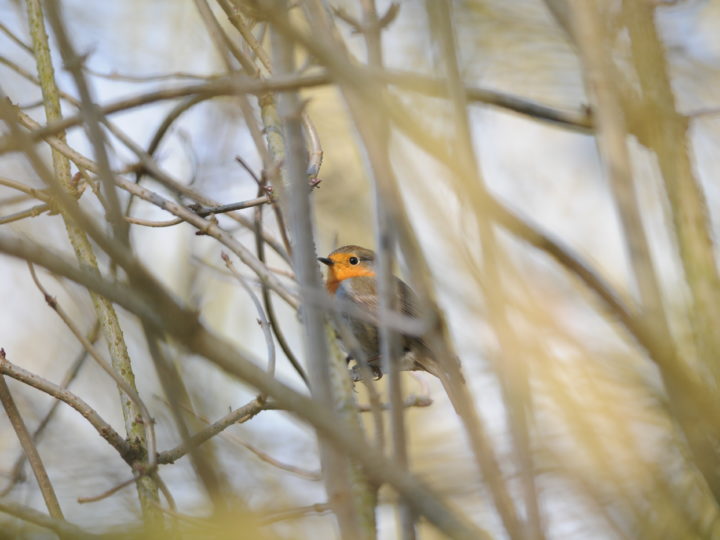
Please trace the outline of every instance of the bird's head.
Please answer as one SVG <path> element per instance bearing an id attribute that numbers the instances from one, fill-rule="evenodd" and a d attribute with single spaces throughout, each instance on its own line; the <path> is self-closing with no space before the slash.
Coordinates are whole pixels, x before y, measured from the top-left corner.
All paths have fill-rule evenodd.
<path id="1" fill-rule="evenodd" d="M 327 257 L 318 258 L 319 261 L 328 266 L 327 283 L 327 287 L 331 294 L 335 292 L 340 282 L 349 278 L 364 276 L 375 276 L 375 271 L 374 267 L 375 259 L 375 254 L 371 250 L 354 245 L 347 245 L 339 248 L 330 253 Z"/>

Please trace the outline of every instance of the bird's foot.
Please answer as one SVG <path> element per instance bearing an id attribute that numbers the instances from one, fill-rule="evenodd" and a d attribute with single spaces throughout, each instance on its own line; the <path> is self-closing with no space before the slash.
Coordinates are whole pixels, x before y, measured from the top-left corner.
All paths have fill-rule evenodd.
<path id="1" fill-rule="evenodd" d="M 350 369 L 351 377 L 353 382 L 358 382 L 364 379 L 360 365 L 355 365 Z M 374 380 L 379 380 L 384 375 L 380 367 L 376 365 L 369 365 L 373 379 Z"/>

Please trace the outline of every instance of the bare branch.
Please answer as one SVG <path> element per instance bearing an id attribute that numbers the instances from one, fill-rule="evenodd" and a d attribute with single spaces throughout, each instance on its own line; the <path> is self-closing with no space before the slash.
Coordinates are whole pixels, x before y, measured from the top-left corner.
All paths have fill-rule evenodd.
<path id="1" fill-rule="evenodd" d="M 56 519 L 29 507 L 8 501 L 0 500 L 0 511 L 11 515 L 28 522 L 50 530 L 56 533 L 62 538 L 67 538 L 88 539 L 101 538 L 101 536 L 89 533 L 78 527 L 61 519 Z"/>
<path id="2" fill-rule="evenodd" d="M 39 488 L 49 512 L 54 519 L 64 520 L 63 514 L 53 487 L 41 458 L 32 438 L 15 404 L 4 376 L 0 374 L 0 401 L 10 422 L 14 429 L 38 483 Z M 4 363 L 6 359 L 4 350 L 0 348 L 0 363 Z"/>
<path id="3" fill-rule="evenodd" d="M 261 302 L 243 278 L 235 268 L 229 256 L 225 252 L 221 252 L 221 256 L 230 272 L 235 276 L 237 280 L 250 297 L 259 317 L 258 322 L 263 332 L 265 338 L 268 355 L 268 373 L 271 377 L 275 375 L 276 361 L 274 342 L 272 337 L 271 328 L 264 311 Z M 259 396 L 259 401 L 264 401 L 266 396 Z"/>
<path id="4" fill-rule="evenodd" d="M 87 352 L 83 346 L 81 352 L 67 371 L 62 381 L 58 388 L 65 390 L 71 383 L 79 373 L 87 357 Z M 4 489 L 0 490 L 0 498 L 4 497 L 12 490 L 15 485 L 23 479 L 23 468 L 26 458 L 22 453 L 15 462 L 12 468 L 11 478 L 9 483 Z M 62 401 L 55 399 L 47 412 L 35 429 L 32 435 L 33 441 L 37 444 L 45 430 L 54 417 Z M 92 329 L 88 332 L 87 339 L 94 344 L 97 340 L 99 336 L 99 322 L 96 321 Z"/>
<path id="5" fill-rule="evenodd" d="M 268 512 L 266 517 L 263 519 L 263 523 L 268 524 L 294 519 L 298 519 L 312 515 L 322 515 L 332 511 L 331 505 L 327 503 L 317 503 L 307 506 L 287 509 Z"/>
<path id="6" fill-rule="evenodd" d="M 246 422 L 265 409 L 264 401 L 256 398 L 244 406 L 234 410 L 212 424 L 202 431 L 195 434 L 186 441 L 171 450 L 163 451 L 158 454 L 158 463 L 162 464 L 173 463 L 188 453 L 194 448 L 199 446 L 229 427 L 235 424 Z"/>
<path id="7" fill-rule="evenodd" d="M 124 438 L 119 435 L 107 422 L 102 419 L 98 413 L 83 400 L 71 392 L 41 377 L 13 364 L 2 355 L 0 355 L 0 373 L 1 373 L 48 394 L 59 400 L 63 401 L 82 415 L 110 445 L 114 447 L 125 461 L 130 464 L 135 457 L 133 450 Z"/>
<path id="8" fill-rule="evenodd" d="M 131 485 L 135 482 L 135 478 L 130 478 L 121 483 L 116 485 L 109 489 L 99 494 L 94 496 L 82 497 L 77 498 L 77 502 L 81 504 L 85 504 L 89 503 L 98 502 L 108 498 L 126 487 Z"/>

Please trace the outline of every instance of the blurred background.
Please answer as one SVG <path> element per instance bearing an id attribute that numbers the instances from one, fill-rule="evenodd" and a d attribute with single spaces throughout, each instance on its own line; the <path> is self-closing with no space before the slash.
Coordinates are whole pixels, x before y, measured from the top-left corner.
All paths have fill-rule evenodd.
<path id="1" fill-rule="evenodd" d="M 506 402 L 499 381 L 500 363 L 519 371 L 537 501 L 546 538 L 709 538 L 718 504 L 693 464 L 656 366 L 593 294 L 549 257 L 504 230 L 497 233 L 502 298 L 512 343 L 499 341 L 486 298 L 498 284 L 488 283 L 477 228 L 478 208 L 468 201 L 464 181 L 398 131 L 387 148 L 406 213 L 429 269 L 434 293 L 512 497 L 522 508 L 526 473 L 513 445 Z M 626 300 L 637 299 L 638 292 L 616 206 L 594 135 L 476 102 L 468 110 L 481 178 L 497 199 L 581 256 Z M 86 75 L 98 104 L 209 78 L 227 71 L 194 2 L 189 0 L 61 1 L 62 13 L 76 51 L 85 56 Z M 590 104 L 576 47 L 542 0 L 474 0 L 452 2 L 461 75 L 465 85 L 507 93 L 566 111 L 581 111 Z M 332 538 L 339 534 L 331 513 L 308 511 L 286 518 L 282 512 L 326 502 L 315 431 L 286 412 L 269 409 L 209 441 L 243 515 L 259 529 L 229 537 Z M 688 116 L 688 142 L 694 170 L 707 198 L 712 238 L 718 234 L 718 168 L 720 141 L 720 2 L 713 0 L 658 2 L 655 19 L 663 41 L 679 113 Z M 221 244 L 185 223 L 163 229 L 131 225 L 133 252 L 154 275 L 217 332 L 264 360 L 265 343 L 254 306 L 220 259 Z M 301 92 L 325 153 L 318 187 L 311 196 L 318 256 L 346 243 L 374 247 L 372 184 L 368 159 L 339 88 L 329 85 Z M 208 99 L 186 111 L 171 126 L 154 155 L 162 170 L 210 198 L 227 204 L 257 197 L 257 184 L 235 158 L 239 155 L 259 176 L 263 165 L 238 102 L 233 96 Z M 127 466 L 79 414 L 62 404 L 37 445 L 68 520 L 90 531 L 122 530 L 141 519 L 137 495 L 132 485 L 98 502 L 80 504 L 76 499 L 97 495 L 127 479 Z M 406 410 L 410 468 L 472 521 L 497 538 L 509 537 L 477 472 L 463 429 L 439 381 L 427 373 L 402 374 L 406 393 L 431 397 L 433 405 Z M 83 349 L 35 288 L 24 261 L 2 256 L 0 267 L 0 344 L 12 362 L 59 384 Z M 687 316 L 688 290 L 668 218 L 668 205 L 654 156 L 629 137 L 634 183 L 674 339 L 682 346 L 694 338 Z M 6 95 L 39 123 L 45 123 L 40 89 L 17 71 L 36 72 L 34 57 L 7 35 L 31 43 L 24 2 L 0 0 L 0 85 Z M 256 391 L 203 359 L 169 345 L 172 357 L 186 380 L 196 413 L 211 422 L 254 398 Z M 382 32 L 386 67 L 436 76 L 433 60 L 439 48 L 429 31 L 425 2 L 401 1 L 396 19 Z M 180 442 L 136 317 L 119 309 L 139 391 L 155 419 L 160 450 Z M 69 387 L 123 434 L 123 422 L 114 381 L 88 358 Z M 186 457 L 159 470 L 182 515 L 205 517 L 210 505 Z M 162 121 L 179 100 L 167 100 L 111 115 L 112 123 L 145 149 Z M 447 101 L 401 90 L 397 96 L 433 136 L 456 148 Z M 1 226 L 2 232 L 71 253 L 60 216 L 44 214 Z M 40 271 L 42 281 L 85 332 L 94 325 L 92 303 L 83 287 Z M 46 414 L 53 399 L 10 378 L 7 383 L 31 432 Z M 12 482 L 13 464 L 22 451 L 6 417 L 0 418 L 0 490 Z M 0 175 L 40 189 L 44 185 L 17 152 L 0 156 Z M 44 511 L 43 500 L 27 465 L 22 479 L 2 497 Z M 400 538 L 390 490 L 383 488 L 378 509 L 378 538 Z M 294 309 L 276 300 L 277 315 L 291 348 L 302 356 L 302 332 Z M 340 35 L 353 55 L 365 59 L 364 38 L 338 19 Z M 307 389 L 278 348 L 277 378 L 301 392 Z M 217 223 L 250 249 L 255 245 L 254 232 L 220 215 Z M 167 220 L 173 216 L 143 201 L 135 201 L 131 215 L 144 220 Z M 108 146 L 114 170 L 134 163 L 135 156 L 113 138 Z M 0 514 L 0 523 L 10 537 L 42 533 L 24 522 Z M 2 216 L 27 207 L 14 190 L 0 186 Z M 84 130 L 77 127 L 68 131 L 68 144 L 87 156 L 94 153 Z M 58 86 L 76 96 L 74 82 L 53 50 Z M 292 268 L 271 253 L 268 263 L 290 285 Z M 357 16 L 359 2 L 332 0 L 332 6 Z M 420 520 L 419 538 L 440 538 L 442 533 Z M 233 29 L 221 9 L 210 1 L 211 9 L 230 36 Z M 258 292 L 258 279 L 238 262 L 238 269 Z M 81 202 L 99 216 L 101 206 L 86 194 Z M 267 462 L 269 458 L 303 470 L 292 472 Z M 266 230 L 277 238 L 277 224 L 268 216 Z M 391 3 L 379 0 L 376 8 L 383 14 Z M 401 256 L 396 272 L 409 276 Z M 366 393 L 358 388 L 356 399 L 366 404 Z M 37 146 L 49 162 L 49 147 Z M 64 102 L 65 115 L 77 110 Z M 97 349 L 107 354 L 101 337 Z"/>

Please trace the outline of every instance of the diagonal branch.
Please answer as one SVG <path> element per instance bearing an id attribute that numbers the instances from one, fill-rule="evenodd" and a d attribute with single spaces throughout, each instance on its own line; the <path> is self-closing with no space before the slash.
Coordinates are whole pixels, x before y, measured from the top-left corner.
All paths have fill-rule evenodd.
<path id="1" fill-rule="evenodd" d="M 51 516 L 56 519 L 64 519 L 63 514 L 53 487 L 41 458 L 32 438 L 18 410 L 4 376 L 0 374 L 0 401 L 10 422 L 14 429 L 38 483 L 39 488 Z M 5 351 L 0 348 L 0 364 L 5 362 Z"/>
<path id="2" fill-rule="evenodd" d="M 117 433 L 99 414 L 82 399 L 68 390 L 61 387 L 10 362 L 4 354 L 0 354 L 0 373 L 33 387 L 67 404 L 81 414 L 109 444 L 115 448 L 123 459 L 130 464 L 135 458 L 133 449 L 124 438 Z"/>
<path id="3" fill-rule="evenodd" d="M 0 500 L 0 512 L 8 514 L 52 531 L 62 538 L 85 539 L 96 539 L 103 538 L 99 535 L 91 534 L 76 526 L 61 519 L 54 518 L 29 507 L 8 501 Z"/>

